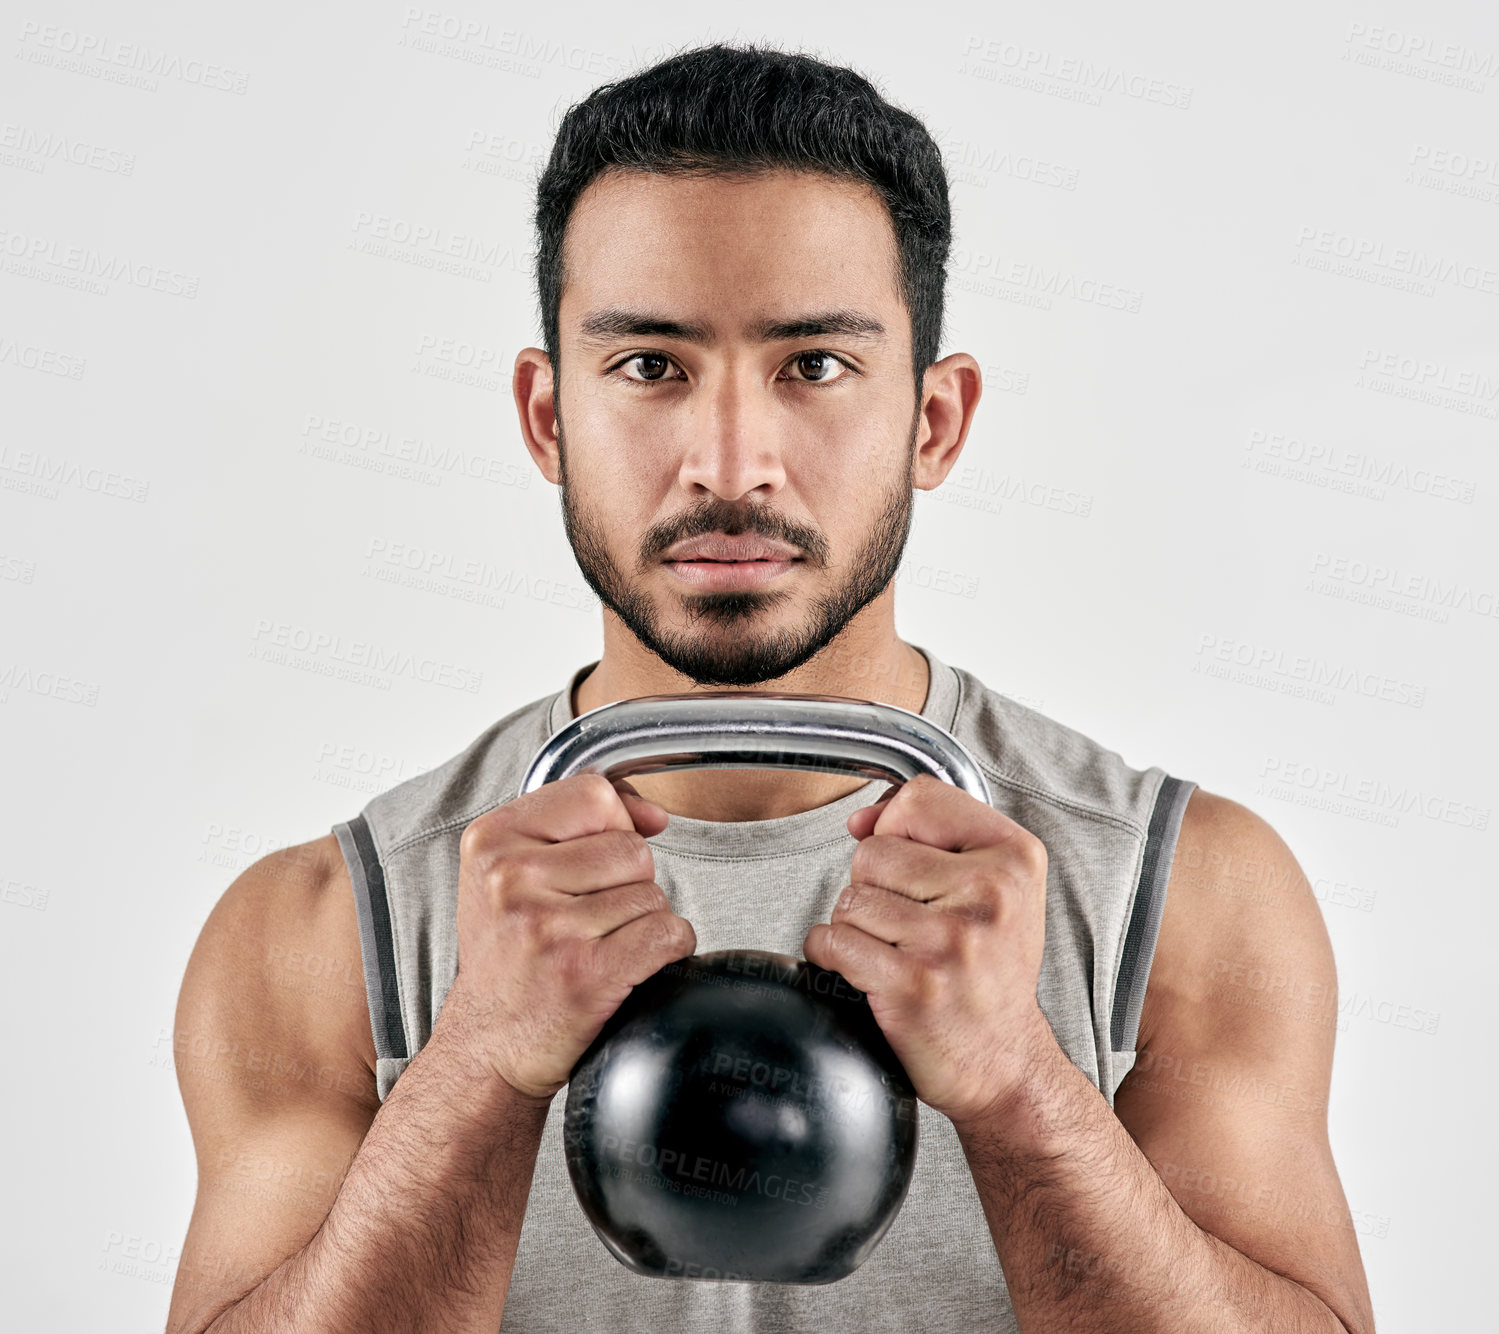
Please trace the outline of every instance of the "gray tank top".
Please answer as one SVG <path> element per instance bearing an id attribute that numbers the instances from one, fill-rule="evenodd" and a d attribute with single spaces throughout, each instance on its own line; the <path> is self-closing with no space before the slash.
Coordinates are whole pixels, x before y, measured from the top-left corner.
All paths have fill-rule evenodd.
<path id="1" fill-rule="evenodd" d="M 1049 859 L 1045 946 L 1036 997 L 1061 1047 L 1109 1101 L 1134 1062 L 1137 1029 L 1182 813 L 1194 784 L 1153 768 L 1137 771 L 1111 750 L 991 689 L 922 648 L 932 673 L 922 715 L 955 735 L 985 771 L 996 807 L 1042 839 Z M 1004 1279 L 961 1146 L 948 1119 L 920 1103 L 918 1160 L 903 1208 L 866 1263 L 839 1283 L 809 1286 L 662 1279 L 634 1274 L 607 1253 L 580 1209 L 567 1174 L 561 1134 L 566 1089 L 554 1098 L 546 1121 L 502 1323 L 506 1332 L 565 1331 L 858 1331 L 863 1334 L 1017 1329 Z M 514 798 L 536 750 L 572 716 L 572 688 L 594 664 L 589 664 L 558 693 L 529 703 L 498 721 L 455 758 L 372 799 L 359 816 L 334 828 L 354 886 L 381 1100 L 428 1038 L 457 971 L 456 904 L 460 833 L 479 814 Z M 732 824 L 671 816 L 668 828 L 652 839 L 656 881 L 696 930 L 699 952 L 753 947 L 799 955 L 810 925 L 827 919 L 847 878 L 856 844 L 845 828 L 848 815 L 879 798 L 889 784 L 878 779 L 823 807 L 777 819 Z"/>

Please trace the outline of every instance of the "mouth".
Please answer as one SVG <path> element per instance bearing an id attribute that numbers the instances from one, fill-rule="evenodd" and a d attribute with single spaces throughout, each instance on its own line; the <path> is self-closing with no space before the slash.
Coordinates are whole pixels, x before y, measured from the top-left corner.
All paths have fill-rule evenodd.
<path id="1" fill-rule="evenodd" d="M 667 561 L 666 568 L 680 581 L 701 591 L 719 591 L 762 586 L 789 573 L 801 561 L 797 557 L 767 557 L 751 559 L 731 560 L 696 557 L 691 559 Z"/>

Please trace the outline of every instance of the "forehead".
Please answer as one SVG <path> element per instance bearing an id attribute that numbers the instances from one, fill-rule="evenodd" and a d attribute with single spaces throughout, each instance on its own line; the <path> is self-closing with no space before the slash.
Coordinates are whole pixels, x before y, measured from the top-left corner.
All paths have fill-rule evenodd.
<path id="1" fill-rule="evenodd" d="M 898 258 L 893 227 L 883 200 L 871 186 L 819 173 L 776 171 L 737 176 L 660 174 L 631 170 L 601 175 L 582 193 L 569 221 L 564 252 L 565 281 L 560 314 L 564 328 L 589 310 L 604 306 L 650 307 L 725 322 L 736 311 L 749 318 L 780 309 L 864 307 L 888 316 L 899 307 Z"/>

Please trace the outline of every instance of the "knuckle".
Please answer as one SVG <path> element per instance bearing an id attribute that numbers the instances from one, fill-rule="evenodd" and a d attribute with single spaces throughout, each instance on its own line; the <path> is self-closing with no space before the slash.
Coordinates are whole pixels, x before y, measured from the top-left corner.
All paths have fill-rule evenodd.
<path id="1" fill-rule="evenodd" d="M 1003 872 L 998 866 L 987 861 L 968 860 L 958 880 L 957 890 L 960 897 L 967 903 L 989 898 L 996 895 Z"/>
<path id="2" fill-rule="evenodd" d="M 574 776 L 578 786 L 579 798 L 586 803 L 588 809 L 601 815 L 611 814 L 621 805 L 619 796 L 613 785 L 602 773 L 586 773 Z"/>
<path id="3" fill-rule="evenodd" d="M 940 933 L 940 945 L 944 954 L 951 957 L 964 955 L 968 931 L 967 923 L 959 917 L 947 916 L 942 921 Z"/>
<path id="4" fill-rule="evenodd" d="M 976 899 L 964 899 L 954 904 L 951 910 L 954 915 L 967 925 L 987 926 L 994 920 L 995 912 L 992 895 Z"/>
<path id="5" fill-rule="evenodd" d="M 910 974 L 906 984 L 919 1010 L 928 1012 L 944 1009 L 948 990 L 949 974 L 943 969 L 922 969 Z"/>
<path id="6" fill-rule="evenodd" d="M 1021 853 L 1027 870 L 1038 876 L 1044 875 L 1048 865 L 1048 857 L 1045 845 L 1040 838 L 1025 830 L 1023 837 L 1019 838 L 1017 845 Z"/>
<path id="7" fill-rule="evenodd" d="M 604 845 L 611 868 L 617 867 L 639 879 L 649 879 L 654 872 L 654 859 L 652 850 L 643 837 L 637 831 L 611 830 L 608 834 L 608 842 Z"/>
<path id="8" fill-rule="evenodd" d="M 504 930 L 523 947 L 534 949 L 541 947 L 547 938 L 551 915 L 546 906 L 534 898 L 518 897 L 504 904 L 502 911 Z"/>
<path id="9" fill-rule="evenodd" d="M 475 819 L 467 825 L 460 836 L 459 844 L 460 862 L 479 864 L 491 855 L 495 842 L 493 830 L 496 822 L 490 818 L 496 813 L 492 812 Z"/>
<path id="10" fill-rule="evenodd" d="M 835 904 L 835 912 L 844 917 L 858 915 L 868 917 L 875 913 L 879 899 L 878 893 L 872 886 L 859 882 L 849 884 L 844 888 Z"/>
<path id="11" fill-rule="evenodd" d="M 636 883 L 626 886 L 623 895 L 624 905 L 630 912 L 633 917 L 642 917 L 671 910 L 665 892 L 653 883 Z"/>
<path id="12" fill-rule="evenodd" d="M 481 838 L 478 832 L 478 820 L 470 822 L 465 828 L 460 836 L 459 845 L 460 858 L 465 861 L 470 860 L 481 845 Z"/>
<path id="13" fill-rule="evenodd" d="M 519 890 L 536 882 L 543 871 L 535 852 L 516 850 L 504 856 L 495 856 L 485 868 L 487 875 L 502 897 L 511 895 Z"/>
<path id="14" fill-rule="evenodd" d="M 878 879 L 881 869 L 889 862 L 894 840 L 884 835 L 870 835 L 860 842 L 853 855 L 851 869 L 856 878 L 862 876 L 872 879 Z"/>
<path id="15" fill-rule="evenodd" d="M 649 914 L 648 952 L 652 954 L 668 954 L 677 957 L 694 949 L 696 944 L 695 932 L 688 921 L 667 908 Z"/>
<path id="16" fill-rule="evenodd" d="M 578 995 L 596 970 L 595 959 L 591 947 L 592 942 L 580 940 L 565 941 L 557 950 L 552 963 L 557 981 L 565 995 Z"/>

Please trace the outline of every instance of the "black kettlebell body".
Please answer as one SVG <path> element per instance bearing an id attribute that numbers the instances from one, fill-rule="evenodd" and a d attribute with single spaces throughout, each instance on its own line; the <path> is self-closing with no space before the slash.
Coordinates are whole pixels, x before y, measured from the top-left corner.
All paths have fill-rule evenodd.
<path id="1" fill-rule="evenodd" d="M 907 1193 L 917 1152 L 917 1102 L 908 1078 L 877 1025 L 866 998 L 839 974 L 787 955 L 755 950 L 725 950 L 670 963 L 635 989 L 610 1019 L 574 1069 L 566 1100 L 564 1138 L 569 1175 L 585 1214 L 610 1253 L 637 1273 L 661 1277 L 819 1284 L 842 1279 L 864 1262 L 892 1223 Z"/>

